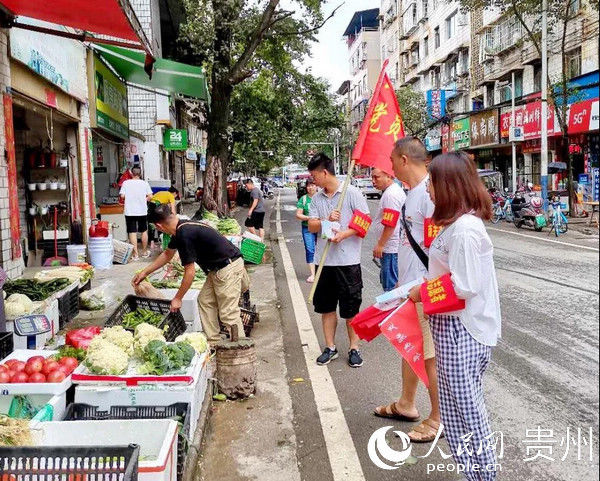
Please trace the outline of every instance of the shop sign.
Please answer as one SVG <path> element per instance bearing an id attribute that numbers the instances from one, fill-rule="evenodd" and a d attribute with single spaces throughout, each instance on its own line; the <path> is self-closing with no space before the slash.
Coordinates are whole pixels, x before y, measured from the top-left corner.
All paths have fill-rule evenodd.
<path id="1" fill-rule="evenodd" d="M 576 134 L 596 130 L 599 128 L 599 101 L 597 98 L 574 103 L 569 107 L 568 124 L 568 128 L 569 134 Z"/>
<path id="2" fill-rule="evenodd" d="M 512 107 L 507 107 L 502 109 L 502 112 L 500 116 L 500 138 L 509 138 L 510 134 L 511 121 L 512 115 Z M 515 127 L 523 127 L 523 124 L 525 112 L 524 106 L 515 106 Z"/>
<path id="3" fill-rule="evenodd" d="M 428 90 L 426 96 L 428 121 L 437 121 L 444 117 L 446 113 L 446 90 Z"/>
<path id="4" fill-rule="evenodd" d="M 450 126 L 446 124 L 443 124 L 441 130 L 441 138 L 442 152 L 445 153 L 449 151 L 450 149 Z"/>
<path id="5" fill-rule="evenodd" d="M 4 122 L 6 158 L 7 166 L 7 183 L 9 207 L 10 223 L 11 253 L 11 259 L 14 260 L 21 257 L 21 247 L 20 240 L 21 234 L 20 229 L 19 200 L 18 196 L 17 173 L 15 145 L 13 118 L 13 109 L 12 98 L 9 94 L 3 93 Z"/>
<path id="6" fill-rule="evenodd" d="M 488 111 L 478 112 L 472 115 L 470 119 L 471 129 L 470 143 L 471 147 L 494 145 L 499 143 L 498 116 L 498 109 L 494 109 Z"/>
<path id="7" fill-rule="evenodd" d="M 432 151 L 440 150 L 442 147 L 442 129 L 439 125 L 428 130 L 425 140 L 425 145 L 427 150 L 431 152 Z"/>
<path id="8" fill-rule="evenodd" d="M 96 126 L 101 128 L 118 137 L 125 139 L 129 138 L 128 104 L 127 103 L 127 86 L 101 62 L 98 57 L 94 56 L 94 76 L 96 116 Z"/>
<path id="9" fill-rule="evenodd" d="M 164 134 L 163 143 L 165 150 L 187 150 L 188 146 L 188 141 L 187 130 L 183 129 L 166 129 Z"/>
<path id="10" fill-rule="evenodd" d="M 85 64 L 85 48 L 80 42 L 47 34 L 40 33 L 23 29 L 13 28 L 10 31 L 10 54 L 12 58 L 21 62 L 42 77 L 65 92 L 78 99 L 85 100 L 87 96 Z M 66 31 L 66 28 L 45 22 L 28 18 L 20 17 L 19 21 L 36 26 L 56 28 Z"/>
<path id="11" fill-rule="evenodd" d="M 470 147 L 470 117 L 466 117 L 461 119 L 453 121 L 452 124 L 452 139 L 451 143 L 452 147 L 452 150 L 457 150 L 466 149 Z"/>
<path id="12" fill-rule="evenodd" d="M 592 170 L 593 182 L 593 200 L 597 202 L 600 198 L 600 169 L 598 168 L 593 168 Z"/>

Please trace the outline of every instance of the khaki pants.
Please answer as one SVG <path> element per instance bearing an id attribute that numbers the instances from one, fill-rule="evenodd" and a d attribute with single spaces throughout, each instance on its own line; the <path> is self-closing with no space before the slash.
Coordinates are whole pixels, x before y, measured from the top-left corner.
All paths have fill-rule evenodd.
<path id="1" fill-rule="evenodd" d="M 199 296 L 198 301 L 202 325 L 209 342 L 221 341 L 220 334 L 219 318 L 230 330 L 236 324 L 239 337 L 244 337 L 244 332 L 239 305 L 240 294 L 248 289 L 249 283 L 248 275 L 245 269 L 243 259 L 239 258 L 229 265 L 217 271 L 209 273 Z"/>

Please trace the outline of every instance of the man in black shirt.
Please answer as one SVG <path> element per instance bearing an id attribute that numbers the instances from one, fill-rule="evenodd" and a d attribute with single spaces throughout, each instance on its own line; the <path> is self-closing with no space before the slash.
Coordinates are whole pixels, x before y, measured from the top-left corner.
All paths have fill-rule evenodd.
<path id="1" fill-rule="evenodd" d="M 220 336 L 219 319 L 231 330 L 233 325 L 237 325 L 239 337 L 244 337 L 243 325 L 241 321 L 239 303 L 240 293 L 248 288 L 249 280 L 240 251 L 215 229 L 195 221 L 180 221 L 167 205 L 160 205 L 152 212 L 149 220 L 156 225 L 158 230 L 172 237 L 167 249 L 149 266 L 135 276 L 133 280 L 134 286 L 140 283 L 150 274 L 170 262 L 177 250 L 185 270 L 181 285 L 171 303 L 171 309 L 175 311 L 181 308 L 183 298 L 193 282 L 196 270 L 195 265 L 197 263 L 208 276 L 202 289 L 198 300 L 202 325 L 209 342 L 217 342 L 221 340 Z"/>

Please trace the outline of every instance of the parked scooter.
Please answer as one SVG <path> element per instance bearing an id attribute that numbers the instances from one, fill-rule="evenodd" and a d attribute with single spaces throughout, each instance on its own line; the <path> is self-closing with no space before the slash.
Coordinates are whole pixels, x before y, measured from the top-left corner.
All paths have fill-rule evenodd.
<path id="1" fill-rule="evenodd" d="M 511 208 L 514 216 L 514 223 L 517 228 L 521 228 L 524 226 L 534 229 L 539 232 L 547 225 L 546 218 L 543 212 L 543 200 L 534 193 L 517 192 L 511 204 Z"/>

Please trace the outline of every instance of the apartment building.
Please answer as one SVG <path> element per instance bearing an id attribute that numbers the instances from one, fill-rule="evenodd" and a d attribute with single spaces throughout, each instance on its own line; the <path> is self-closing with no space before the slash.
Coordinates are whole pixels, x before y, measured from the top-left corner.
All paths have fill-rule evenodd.
<path id="1" fill-rule="evenodd" d="M 519 21 L 511 13 L 504 14 L 493 7 L 471 13 L 472 54 L 471 61 L 472 81 L 470 94 L 473 106 L 495 120 L 499 132 L 496 141 L 481 145 L 478 127 L 471 122 L 469 145 L 482 167 L 498 170 L 504 174 L 505 183 L 510 186 L 513 180 L 513 164 L 510 140 L 514 140 L 517 145 L 515 163 L 517 184 L 530 182 L 550 191 L 565 191 L 567 178 L 566 166 L 567 159 L 560 158 L 558 144 L 561 131 L 557 116 L 551 105 L 548 116 L 549 154 L 548 166 L 542 166 L 541 153 L 541 101 L 540 96 L 542 77 L 540 54 Z M 575 178 L 591 185 L 598 174 L 599 137 L 598 132 L 598 14 L 585 0 L 577 1 L 570 6 L 573 19 L 569 21 L 564 40 L 562 28 L 551 28 L 548 40 L 548 71 L 550 82 L 558 82 L 562 75 L 562 50 L 566 51 L 566 68 L 571 87 L 577 87 L 577 92 L 569 100 L 568 128 L 570 140 L 569 150 Z M 521 137 L 510 139 L 512 112 L 511 102 L 514 94 L 515 100 L 515 127 L 520 127 Z M 541 185 L 547 167 L 549 173 L 547 184 Z"/>
<path id="2" fill-rule="evenodd" d="M 382 0 L 380 10 L 380 34 L 381 60 L 382 64 L 388 59 L 387 73 L 395 88 L 399 87 L 400 73 L 401 68 L 400 59 L 400 34 L 402 30 L 401 17 L 399 10 L 399 6 L 402 0 Z"/>
<path id="3" fill-rule="evenodd" d="M 355 12 L 344 33 L 348 48 L 350 72 L 349 82 L 343 90 L 347 94 L 350 114 L 350 127 L 353 134 L 358 131 L 368 108 L 368 102 L 377 82 L 381 66 L 381 57 L 379 23 L 379 8 Z"/>

